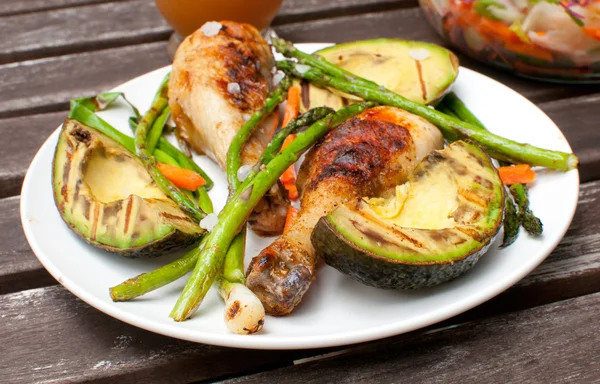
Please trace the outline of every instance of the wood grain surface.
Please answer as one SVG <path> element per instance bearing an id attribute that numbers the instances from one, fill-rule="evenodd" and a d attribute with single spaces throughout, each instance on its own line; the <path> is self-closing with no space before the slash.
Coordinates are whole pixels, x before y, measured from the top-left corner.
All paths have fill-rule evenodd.
<path id="1" fill-rule="evenodd" d="M 227 383 L 329 383 L 334 382 L 339 384 L 364 382 L 389 383 L 499 383 L 596 383 L 600 377 L 600 359 L 597 329 L 600 325 L 600 292 L 515 313 L 510 313 L 476 322 L 470 322 L 442 329 L 433 330 L 428 333 L 415 333 L 352 349 L 341 355 L 227 381 Z"/>
<path id="2" fill-rule="evenodd" d="M 254 372 L 288 364 L 294 359 L 305 356 L 309 353 L 286 352 L 248 351 L 218 347 L 182 341 L 142 330 L 116 320 L 85 304 L 60 286 L 35 289 L 2 296 L 0 300 L 0 339 L 3 343 L 3 352 L 0 356 L 0 376 L 3 383 L 17 384 L 49 381 L 60 383 L 86 382 L 127 383 L 185 383 L 246 372 Z"/>
<path id="3" fill-rule="evenodd" d="M 581 193 L 576 215 L 565 237 L 545 262 L 509 290 L 470 311 L 426 329 L 370 343 L 323 350 L 279 351 L 246 351 L 190 343 L 147 332 L 114 319 L 89 306 L 58 285 L 35 258 L 21 229 L 18 196 L 26 169 L 42 143 L 67 115 L 69 99 L 95 94 L 171 62 L 165 49 L 172 29 L 162 19 L 151 0 L 1 0 L 0 21 L 3 38 L 0 42 L 0 116 L 0 150 L 4 159 L 0 168 L 0 338 L 3 345 L 0 357 L 0 383 L 72 383 L 76 382 L 123 383 L 155 382 L 182 383 L 222 380 L 229 382 L 324 382 L 539 383 L 600 382 L 599 326 L 600 292 L 600 163 L 600 85 L 574 85 L 543 83 L 521 78 L 488 67 L 459 54 L 462 65 L 479 71 L 518 91 L 537 104 L 558 124 L 581 160 Z M 379 37 L 397 37 L 443 44 L 413 0 L 285 0 L 273 24 L 280 35 L 295 42 L 338 42 Z"/>

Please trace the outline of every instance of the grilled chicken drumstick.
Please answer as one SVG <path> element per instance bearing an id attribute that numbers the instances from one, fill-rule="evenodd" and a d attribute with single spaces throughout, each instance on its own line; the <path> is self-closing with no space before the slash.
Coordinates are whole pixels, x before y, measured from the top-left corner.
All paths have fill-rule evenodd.
<path id="1" fill-rule="evenodd" d="M 261 300 L 268 314 L 279 316 L 289 314 L 300 301 L 315 276 L 316 257 L 310 240 L 311 232 L 320 218 L 334 210 L 338 205 L 358 197 L 368 195 L 378 195 L 406 181 L 407 177 L 419 162 L 430 152 L 443 147 L 443 138 L 437 127 L 417 116 L 402 110 L 390 107 L 377 107 L 368 110 L 346 122 L 330 133 L 310 150 L 305 159 L 298 175 L 298 185 L 301 195 L 301 210 L 288 231 L 252 259 L 247 274 L 247 284 Z"/>
<path id="2" fill-rule="evenodd" d="M 228 148 L 236 133 L 250 116 L 262 107 L 272 85 L 272 70 L 274 63 L 271 49 L 254 27 L 247 24 L 224 21 L 220 23 L 210 22 L 186 38 L 178 48 L 174 59 L 169 86 L 169 104 L 178 129 L 178 135 L 199 153 L 204 153 L 225 169 Z M 289 202 L 284 196 L 283 188 L 273 188 L 271 192 L 259 203 L 249 219 L 252 229 L 262 235 L 277 235 L 282 231 Z M 274 117 L 263 122 L 245 144 L 242 153 L 242 164 L 254 165 L 272 136 L 274 129 Z"/>

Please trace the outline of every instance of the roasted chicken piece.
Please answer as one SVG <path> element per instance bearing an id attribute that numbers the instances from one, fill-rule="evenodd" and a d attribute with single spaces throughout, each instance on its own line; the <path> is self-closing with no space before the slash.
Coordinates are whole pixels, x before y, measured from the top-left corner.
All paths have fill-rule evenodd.
<path id="1" fill-rule="evenodd" d="M 288 231 L 252 259 L 247 274 L 247 284 L 262 301 L 268 314 L 279 316 L 289 314 L 300 301 L 315 276 L 316 257 L 310 239 L 312 230 L 321 217 L 333 211 L 338 205 L 361 196 L 380 195 L 406 181 L 407 177 L 421 160 L 430 152 L 443 147 L 443 138 L 437 127 L 417 116 L 402 110 L 390 107 L 375 107 L 349 120 L 327 135 L 309 151 L 301 167 L 298 177 L 298 185 L 301 195 L 301 210 Z"/>
<path id="2" fill-rule="evenodd" d="M 262 107 L 272 85 L 272 69 L 274 65 L 271 49 L 254 27 L 247 24 L 224 21 L 220 23 L 210 22 L 186 38 L 178 48 L 174 59 L 169 86 L 169 103 L 179 137 L 191 145 L 196 152 L 206 154 L 224 169 L 226 165 L 227 152 L 232 139 L 251 115 Z M 260 202 L 249 220 L 252 229 L 262 235 L 277 235 L 282 231 L 289 202 L 285 197 L 283 188 L 273 188 L 271 192 Z M 259 158 L 275 129 L 274 117 L 265 120 L 248 140 L 242 151 L 242 162 L 246 165 L 253 165 Z"/>

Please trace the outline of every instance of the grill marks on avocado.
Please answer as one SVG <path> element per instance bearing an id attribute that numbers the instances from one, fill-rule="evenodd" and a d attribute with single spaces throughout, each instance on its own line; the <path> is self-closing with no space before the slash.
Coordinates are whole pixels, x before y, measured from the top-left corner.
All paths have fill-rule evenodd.
<path id="1" fill-rule="evenodd" d="M 75 233 L 93 245 L 130 257 L 148 257 L 158 255 L 166 251 L 184 247 L 194 242 L 205 231 L 199 227 L 167 197 L 153 181 L 139 160 L 126 149 L 92 128 L 83 125 L 76 121 L 67 119 L 60 134 L 53 163 L 53 187 L 56 204 L 63 219 Z"/>
<path id="2" fill-rule="evenodd" d="M 320 220 L 313 232 L 311 240 L 318 255 L 335 268 L 368 285 L 384 288 L 409 289 L 435 285 L 456 277 L 472 267 L 487 250 L 497 235 L 502 223 L 504 204 L 504 190 L 497 172 L 488 156 L 478 147 L 472 144 L 458 141 L 440 151 L 436 151 L 427 156 L 419 165 L 408 181 L 391 199 L 363 199 L 345 204 Z"/>

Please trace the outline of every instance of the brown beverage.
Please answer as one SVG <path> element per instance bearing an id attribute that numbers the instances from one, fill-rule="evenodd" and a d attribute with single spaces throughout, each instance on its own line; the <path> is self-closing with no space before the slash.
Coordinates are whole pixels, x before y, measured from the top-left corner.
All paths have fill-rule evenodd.
<path id="1" fill-rule="evenodd" d="M 163 16 L 176 32 L 182 36 L 187 36 L 203 25 L 206 21 L 213 21 L 228 20 L 248 23 L 254 25 L 257 29 L 262 30 L 268 27 L 275 16 L 283 0 L 154 0 Z"/>

